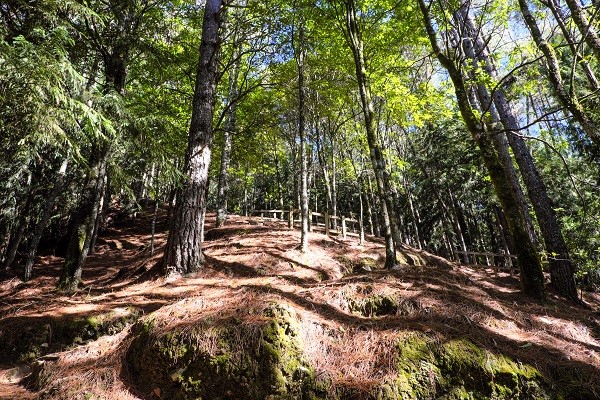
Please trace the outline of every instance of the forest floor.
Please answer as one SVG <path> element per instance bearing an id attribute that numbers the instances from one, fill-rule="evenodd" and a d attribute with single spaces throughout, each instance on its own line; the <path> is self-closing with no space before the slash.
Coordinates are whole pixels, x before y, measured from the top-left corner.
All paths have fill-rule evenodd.
<path id="1" fill-rule="evenodd" d="M 101 234 L 95 253 L 90 256 L 84 270 L 82 288 L 75 295 L 65 295 L 54 290 L 63 259 L 49 255 L 38 258 L 32 282 L 24 283 L 15 277 L 0 282 L 0 361 L 0 399 L 61 398 L 59 380 L 67 380 L 82 398 L 92 392 L 108 399 L 149 399 L 158 393 L 144 393 L 131 382 L 124 355 L 128 345 L 127 326 L 90 339 L 79 337 L 72 343 L 59 348 L 52 343 L 52 335 L 37 348 L 36 360 L 20 363 L 5 346 L 10 343 L 17 347 L 29 332 L 42 326 L 57 327 L 92 316 L 123 312 L 133 307 L 143 316 L 155 312 L 177 321 L 198 319 L 253 307 L 272 301 L 289 304 L 306 320 L 313 321 L 313 331 L 303 333 L 311 363 L 319 374 L 326 374 L 354 385 L 366 386 L 384 376 L 393 362 L 385 348 L 396 331 L 409 328 L 443 340 L 464 337 L 481 347 L 535 366 L 544 373 L 567 369 L 587 378 L 586 384 L 600 388 L 600 294 L 583 293 L 590 310 L 575 306 L 551 294 L 548 303 L 539 304 L 521 295 L 517 278 L 504 273 L 458 265 L 424 252 L 408 248 L 404 249 L 401 266 L 393 271 L 380 270 L 384 257 L 382 244 L 373 240 L 359 246 L 356 236 L 343 239 L 312 232 L 309 237 L 310 251 L 304 255 L 298 249 L 299 231 L 287 229 L 286 222 L 231 216 L 224 228 L 211 228 L 215 216 L 209 216 L 205 243 L 206 267 L 192 276 L 163 278 L 156 267 L 162 255 L 167 233 L 164 213 L 158 218 L 155 255 L 150 255 L 151 213 L 140 213 L 136 219 L 119 222 Z M 45 365 L 51 365 L 52 379 L 32 385 L 26 375 Z M 392 311 L 369 306 L 368 299 L 387 297 L 399 301 Z M 339 333 L 335 342 L 327 342 L 319 330 Z"/>

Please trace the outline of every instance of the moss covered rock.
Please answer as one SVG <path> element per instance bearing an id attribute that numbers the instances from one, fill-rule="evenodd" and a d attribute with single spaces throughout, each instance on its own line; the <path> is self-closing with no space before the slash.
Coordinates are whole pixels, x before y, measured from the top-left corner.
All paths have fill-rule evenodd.
<path id="1" fill-rule="evenodd" d="M 498 355 L 482 349 L 466 339 L 457 339 L 438 344 L 419 333 L 413 333 L 399 341 L 397 362 L 398 374 L 394 382 L 388 385 L 394 394 L 390 399 L 429 399 L 452 400 L 488 399 L 493 400 L 509 399 L 536 400 L 557 399 L 558 397 L 550 388 L 543 377 L 534 367 L 516 362 L 503 355 Z"/>
<path id="2" fill-rule="evenodd" d="M 320 398 L 314 380 L 314 373 L 304 358 L 299 333 L 299 324 L 293 311 L 281 305 L 273 305 L 262 310 L 259 315 L 245 321 L 235 317 L 213 320 L 207 319 L 193 326 L 179 327 L 158 333 L 150 319 L 140 323 L 135 331 L 136 336 L 128 353 L 128 360 L 140 387 L 147 392 L 156 394 L 163 398 L 178 399 L 271 399 L 313 399 Z"/>
<path id="3" fill-rule="evenodd" d="M 151 317 L 141 321 L 134 330 L 134 338 L 127 356 L 133 374 L 142 392 L 155 394 L 155 398 L 184 399 L 233 399 L 264 400 L 295 399 L 426 400 L 547 400 L 560 398 L 550 387 L 543 376 L 535 368 L 483 349 L 466 339 L 457 339 L 441 342 L 418 332 L 408 332 L 394 345 L 390 343 L 390 350 L 396 353 L 395 373 L 390 374 L 378 384 L 358 385 L 347 380 L 336 381 L 330 373 L 317 376 L 305 356 L 299 335 L 301 327 L 293 310 L 281 305 L 271 305 L 254 315 L 224 317 L 220 319 L 205 319 L 192 325 L 185 324 L 165 329 L 154 323 Z"/>
<path id="4" fill-rule="evenodd" d="M 72 346 L 85 343 L 91 340 L 95 340 L 102 336 L 115 334 L 123 330 L 129 324 L 138 319 L 142 312 L 138 309 L 131 307 L 115 308 L 115 309 L 85 317 L 55 319 L 50 318 L 27 321 L 28 320 L 10 321 L 0 330 L 0 340 L 4 344 L 0 354 L 0 361 L 8 361 L 29 362 L 43 355 L 66 349 Z"/>

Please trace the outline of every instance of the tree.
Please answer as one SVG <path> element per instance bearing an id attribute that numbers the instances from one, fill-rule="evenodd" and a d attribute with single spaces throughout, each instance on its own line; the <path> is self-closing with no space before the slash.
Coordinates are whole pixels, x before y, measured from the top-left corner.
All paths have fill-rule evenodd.
<path id="1" fill-rule="evenodd" d="M 360 97 L 373 170 L 374 170 L 380 203 L 386 249 L 386 259 L 385 264 L 386 268 L 393 268 L 396 264 L 396 248 L 397 236 L 393 234 L 397 228 L 393 215 L 394 205 L 391 196 L 389 180 L 386 169 L 385 161 L 376 132 L 373 104 L 370 91 L 365 60 L 363 40 L 356 15 L 356 8 L 354 0 L 342 1 L 344 11 L 345 25 L 345 32 L 353 55 L 358 86 Z"/>
<path id="2" fill-rule="evenodd" d="M 99 57 L 102 62 L 104 78 L 102 92 L 105 97 L 111 100 L 107 108 L 114 113 L 119 106 L 120 97 L 124 94 L 129 57 L 141 28 L 143 17 L 154 5 L 148 0 L 131 0 L 128 1 L 95 2 L 91 5 L 97 8 L 97 13 L 77 20 L 74 26 L 81 35 L 86 38 L 95 53 L 92 57 Z M 107 166 L 111 148 L 114 140 L 113 131 L 105 130 L 103 134 L 93 139 L 90 146 L 87 171 L 80 200 L 71 218 L 71 231 L 67 253 L 58 284 L 59 289 L 69 292 L 76 290 L 81 280 L 82 270 L 89 252 L 93 249 L 98 231 L 100 213 L 105 198 Z M 106 25 L 96 19 L 101 16 L 109 15 L 113 23 Z M 90 80 L 95 80 L 96 71 L 92 68 Z"/>
<path id="3" fill-rule="evenodd" d="M 189 138 L 184 167 L 185 180 L 182 187 L 178 192 L 177 199 L 163 260 L 163 269 L 166 274 L 184 274 L 197 271 L 205 261 L 202 252 L 201 232 L 203 223 L 202 214 L 206 205 L 206 191 L 211 153 L 211 147 L 213 131 L 213 119 L 215 107 L 215 96 L 217 83 L 220 40 L 221 17 L 223 4 L 223 0 L 207 0 L 205 5 L 198 65 L 189 134 Z"/>
<path id="4" fill-rule="evenodd" d="M 496 140 L 499 136 L 494 127 L 476 115 L 482 115 L 482 110 L 475 108 L 473 101 L 469 96 L 470 91 L 466 84 L 463 74 L 448 55 L 441 48 L 438 43 L 437 32 L 434 30 L 429 6 L 423 0 L 419 0 L 419 6 L 422 13 L 424 25 L 435 55 L 443 66 L 447 70 L 454 85 L 457 100 L 464 122 L 478 145 L 482 159 L 489 173 L 496 192 L 508 221 L 511 234 L 515 242 L 520 271 L 522 288 L 524 293 L 539 300 L 546 300 L 546 295 L 542 267 L 534 246 L 531 240 L 523 210 L 519 203 L 513 181 L 509 177 L 506 164 L 502 160 L 499 152 L 501 148 Z"/>
<path id="5" fill-rule="evenodd" d="M 561 67 L 555 50 L 551 43 L 545 39 L 529 6 L 527 0 L 519 0 L 519 4 L 522 15 L 534 41 L 544 56 L 546 63 L 548 79 L 551 83 L 557 98 L 560 102 L 572 115 L 596 146 L 600 146 L 600 132 L 598 123 L 590 114 L 581 103 L 576 94 L 567 87 L 561 75 Z"/>
<path id="6" fill-rule="evenodd" d="M 507 132 L 507 138 L 518 165 L 536 216 L 546 248 L 553 285 L 560 294 L 576 302 L 578 298 L 574 278 L 574 269 L 553 204 L 548 195 L 546 187 L 530 152 L 524 140 L 520 134 L 521 129 L 517 117 L 508 101 L 503 87 L 496 88 L 491 96 L 487 93 L 488 89 L 480 84 L 478 89 L 484 92 L 485 99 L 484 108 L 495 108 L 502 123 Z M 473 70 L 480 68 L 494 81 L 498 80 L 497 72 L 491 60 L 483 40 L 479 35 L 480 29 L 476 28 L 474 23 L 468 12 L 469 3 L 465 2 L 457 11 L 463 46 L 467 55 L 473 62 Z"/>

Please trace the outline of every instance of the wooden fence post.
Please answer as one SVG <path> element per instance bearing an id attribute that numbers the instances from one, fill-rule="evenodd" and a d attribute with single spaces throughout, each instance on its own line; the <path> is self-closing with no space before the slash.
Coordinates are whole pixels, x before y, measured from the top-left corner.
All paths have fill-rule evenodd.
<path id="1" fill-rule="evenodd" d="M 341 218 L 342 222 L 342 235 L 343 239 L 346 239 L 347 235 L 347 232 L 346 219 L 343 215 Z"/>
<path id="2" fill-rule="evenodd" d="M 313 211 L 309 210 L 308 215 L 308 231 L 311 232 L 312 230 L 312 221 L 313 217 L 312 212 Z M 300 216 L 301 218 L 303 217 L 301 216 Z"/>
<path id="3" fill-rule="evenodd" d="M 325 220 L 325 233 L 328 237 L 329 235 L 330 226 L 329 218 L 329 214 L 327 213 L 324 214 Z"/>
<path id="4" fill-rule="evenodd" d="M 288 219 L 288 227 L 289 229 L 293 229 L 294 225 L 294 213 L 293 209 L 291 209 L 289 210 Z"/>

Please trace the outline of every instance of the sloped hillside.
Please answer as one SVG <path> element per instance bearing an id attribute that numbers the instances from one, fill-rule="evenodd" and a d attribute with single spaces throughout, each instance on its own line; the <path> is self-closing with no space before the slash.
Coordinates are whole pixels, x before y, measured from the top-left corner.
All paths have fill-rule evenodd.
<path id="1" fill-rule="evenodd" d="M 64 296 L 53 290 L 61 258 L 46 255 L 35 269 L 36 278 L 26 285 L 15 279 L 2 282 L 0 310 L 0 399 L 84 399 L 589 399 L 600 398 L 600 353 L 599 296 L 585 294 L 591 309 L 578 308 L 554 297 L 546 304 L 537 304 L 518 294 L 518 281 L 507 274 L 467 268 L 426 253 L 407 248 L 402 251 L 403 264 L 393 271 L 383 271 L 383 246 L 375 241 L 359 246 L 355 237 L 344 240 L 315 233 L 310 234 L 310 253 L 298 252 L 299 232 L 287 229 L 283 222 L 232 217 L 226 227 L 207 231 L 205 247 L 207 267 L 197 274 L 181 278 L 162 278 L 156 268 L 166 236 L 163 221 L 157 238 L 158 252 L 150 256 L 150 217 L 145 215 L 107 231 L 84 273 L 85 287 L 74 296 Z"/>

